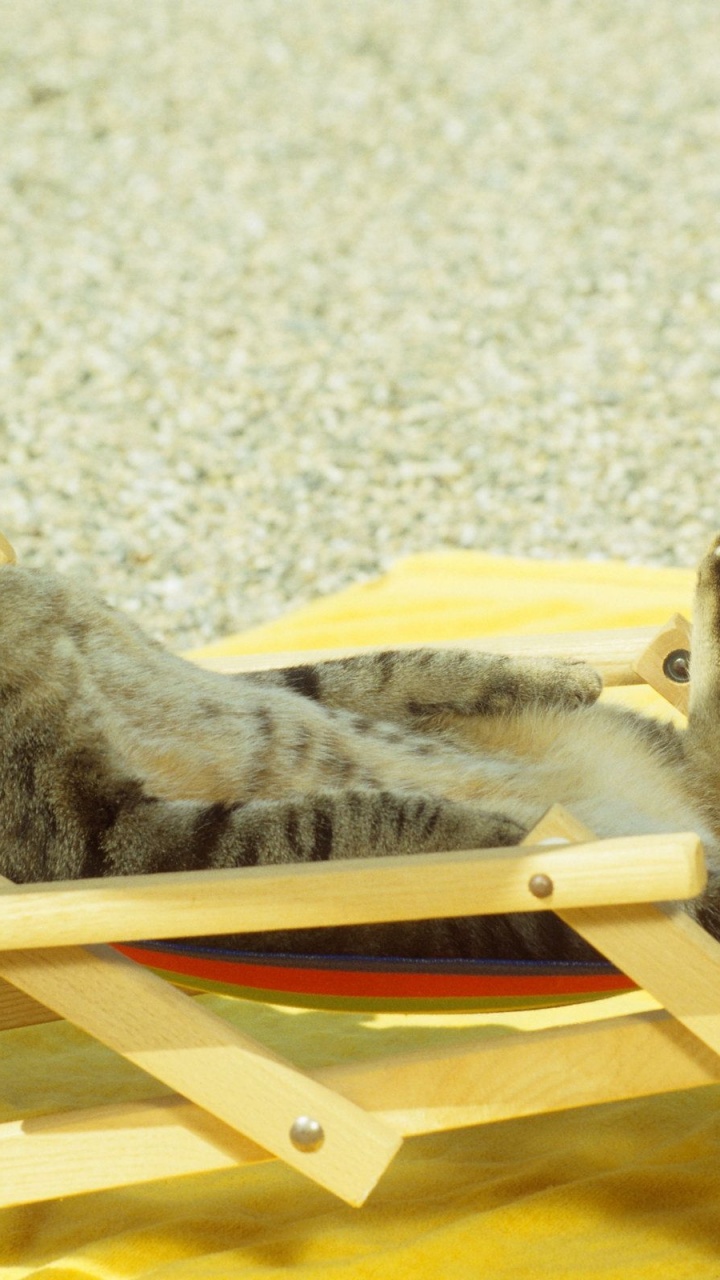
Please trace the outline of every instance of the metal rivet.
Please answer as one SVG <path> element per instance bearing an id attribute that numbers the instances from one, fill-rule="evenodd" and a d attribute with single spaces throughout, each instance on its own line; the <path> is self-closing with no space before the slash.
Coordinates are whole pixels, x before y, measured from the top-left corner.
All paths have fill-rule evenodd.
<path id="1" fill-rule="evenodd" d="M 538 898 L 544 898 L 548 897 L 553 893 L 554 887 L 551 877 L 544 873 L 537 873 L 530 878 L 528 887 L 532 895 Z"/>
<path id="2" fill-rule="evenodd" d="M 308 1116 L 299 1116 L 293 1123 L 289 1132 L 290 1139 L 294 1147 L 303 1152 L 313 1152 L 317 1150 L 323 1145 L 325 1138 L 324 1130 L 318 1121 Z"/>
<path id="3" fill-rule="evenodd" d="M 678 649 L 667 655 L 663 665 L 663 671 L 666 677 L 676 683 L 687 683 L 690 679 L 690 652 L 685 649 Z"/>

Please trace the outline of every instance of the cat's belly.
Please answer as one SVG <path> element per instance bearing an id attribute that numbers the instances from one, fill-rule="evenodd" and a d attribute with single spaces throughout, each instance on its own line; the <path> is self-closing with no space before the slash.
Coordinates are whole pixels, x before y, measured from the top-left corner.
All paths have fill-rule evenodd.
<path id="1" fill-rule="evenodd" d="M 533 713 L 515 718 L 511 724 L 489 726 L 487 722 L 463 727 L 462 738 L 472 766 L 450 778 L 444 792 L 454 798 L 482 800 L 485 807 L 502 812 L 531 827 L 551 804 L 562 804 L 600 838 L 653 832 L 696 831 L 711 856 L 717 843 L 703 810 L 688 796 L 681 766 L 651 751 L 633 723 L 621 720 L 601 705 L 568 715 L 555 716 Z"/>

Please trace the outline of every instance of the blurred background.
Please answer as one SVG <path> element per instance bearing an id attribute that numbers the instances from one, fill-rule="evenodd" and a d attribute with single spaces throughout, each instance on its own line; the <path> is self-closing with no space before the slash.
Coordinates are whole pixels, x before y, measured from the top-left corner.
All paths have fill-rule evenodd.
<path id="1" fill-rule="evenodd" d="M 691 565 L 720 521 L 716 452 L 720 449 L 720 12 L 712 0 L 156 0 L 0 0 L 0 524 L 26 564 L 48 564 L 93 580 L 105 595 L 174 647 L 196 645 L 377 573 L 408 552 L 459 547 L 534 558 L 618 558 L 652 564 Z"/>

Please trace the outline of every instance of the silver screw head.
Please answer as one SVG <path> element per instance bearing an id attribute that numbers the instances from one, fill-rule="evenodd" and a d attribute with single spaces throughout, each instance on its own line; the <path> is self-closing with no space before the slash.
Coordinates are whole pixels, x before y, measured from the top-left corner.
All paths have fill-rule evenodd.
<path id="1" fill-rule="evenodd" d="M 678 649 L 668 654 L 664 662 L 663 669 L 665 675 L 672 681 L 676 683 L 688 683 L 690 679 L 690 654 L 688 650 Z"/>
<path id="2" fill-rule="evenodd" d="M 544 873 L 536 873 L 530 879 L 528 885 L 530 891 L 532 895 L 538 898 L 545 898 L 552 895 L 554 887 L 551 877 Z"/>
<path id="3" fill-rule="evenodd" d="M 324 1143 L 325 1135 L 321 1124 L 316 1120 L 308 1116 L 303 1115 L 296 1118 L 289 1131 L 290 1140 L 295 1148 L 302 1152 L 310 1153 L 318 1150 Z"/>

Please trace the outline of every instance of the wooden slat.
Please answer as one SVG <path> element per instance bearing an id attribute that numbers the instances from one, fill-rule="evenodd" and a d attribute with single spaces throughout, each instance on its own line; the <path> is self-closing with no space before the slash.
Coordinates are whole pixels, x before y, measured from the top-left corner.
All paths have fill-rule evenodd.
<path id="1" fill-rule="evenodd" d="M 648 903 L 626 906 L 592 906 L 558 910 L 558 915 L 602 954 L 653 996 L 680 1022 L 710 1047 L 720 1054 L 720 942 L 713 938 L 680 907 Z M 557 810 L 549 812 L 538 826 L 529 834 L 528 839 L 549 838 L 584 840 L 591 834 L 585 826 L 566 813 Z"/>
<path id="2" fill-rule="evenodd" d="M 612 686 L 639 684 L 644 681 L 635 668 L 635 661 L 657 635 L 657 628 L 652 626 L 523 636 L 493 635 L 423 644 L 354 646 L 215 657 L 198 657 L 193 660 L 207 669 L 229 673 L 273 669 L 351 656 L 358 653 L 376 652 L 384 648 L 408 650 L 424 647 L 439 649 L 456 648 L 531 657 L 543 655 L 581 659 L 588 662 L 602 674 L 605 685 Z"/>
<path id="3" fill-rule="evenodd" d="M 693 1087 L 720 1082 L 720 1059 L 667 1015 L 652 1013 L 557 1029 L 513 1034 L 452 1049 L 437 1048 L 369 1063 L 354 1063 L 317 1072 L 317 1080 L 381 1115 L 406 1136 Z M 269 1158 L 267 1153 L 191 1103 L 173 1097 L 45 1117 L 0 1126 L 0 1204 L 8 1205 L 208 1170 L 227 1169 Z"/>
<path id="4" fill-rule="evenodd" d="M 349 1068 L 340 1067 L 321 1077 L 364 1106 L 396 1124 L 405 1136 L 567 1109 L 720 1082 L 720 1058 L 664 1012 L 652 1012 L 575 1025 L 516 1033 L 450 1051 L 440 1050 L 355 1068 L 356 1077 L 351 1083 Z"/>
<path id="5" fill-rule="evenodd" d="M 341 924 L 555 908 L 583 904 L 631 902 L 690 897 L 701 891 L 706 878 L 700 842 L 693 832 L 592 841 L 572 850 L 524 847 L 341 861 L 329 863 L 177 873 L 18 886 L 13 894 L 0 894 L 0 950 L 29 946 L 47 946 Z M 550 876 L 555 887 L 551 899 L 534 898 L 528 886 L 536 872 Z"/>
<path id="6" fill-rule="evenodd" d="M 59 1020 L 60 1015 L 50 1010 L 45 1006 L 25 994 L 10 983 L 0 979 L 0 1031 L 7 1030 Z"/>
<path id="7" fill-rule="evenodd" d="M 272 1159 L 271 1154 L 193 1104 L 173 1095 L 148 1102 L 91 1108 L 0 1125 L 0 1208 L 36 1201 L 218 1169 L 225 1169 Z"/>
<path id="8" fill-rule="evenodd" d="M 26 994 L 7 981 L 0 979 L 0 1032 L 62 1020 L 62 1016 Z M 183 988 L 185 994 L 194 999 L 203 994 L 203 990 Z"/>
<path id="9" fill-rule="evenodd" d="M 625 907 L 577 908 L 559 912 L 560 916 L 598 950 L 626 973 L 705 1043 L 720 1053 L 720 944 L 681 909 L 650 904 Z"/>

